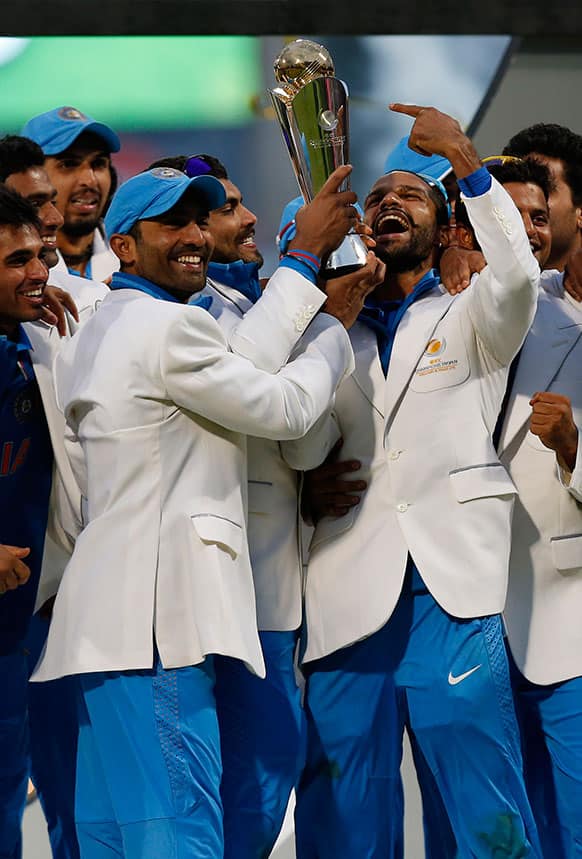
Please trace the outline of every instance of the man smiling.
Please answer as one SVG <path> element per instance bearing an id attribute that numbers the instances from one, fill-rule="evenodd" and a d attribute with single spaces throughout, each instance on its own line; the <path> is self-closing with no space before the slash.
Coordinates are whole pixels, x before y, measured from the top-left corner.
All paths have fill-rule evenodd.
<path id="1" fill-rule="evenodd" d="M 20 586 L 7 592 L 5 580 L 0 581 L 0 759 L 2 763 L 0 775 L 0 856 L 19 857 L 21 844 L 20 825 L 25 800 L 28 775 L 28 751 L 27 698 L 28 669 L 24 646 L 24 640 L 33 609 L 39 580 L 48 513 L 53 458 L 48 428 L 31 359 L 31 344 L 21 324 L 37 320 L 43 315 L 43 296 L 48 272 L 43 261 L 44 250 L 35 209 L 17 194 L 0 186 L 0 448 L 0 543 L 31 551 L 25 553 L 31 577 L 19 577 Z"/>
<path id="2" fill-rule="evenodd" d="M 249 360 L 229 352 L 224 337 L 202 302 L 187 307 L 188 298 L 203 287 L 213 241 L 208 229 L 208 212 L 225 204 L 224 187 L 212 176 L 187 177 L 171 168 L 157 168 L 135 176 L 118 189 L 107 215 L 106 226 L 121 268 L 99 310 L 63 350 L 55 365 L 56 388 L 71 432 L 79 439 L 84 455 L 74 463 L 88 506 L 86 527 L 78 539 L 58 593 L 47 646 L 34 679 L 43 680 L 78 674 L 85 711 L 80 729 L 77 805 L 77 832 L 83 857 L 104 856 L 107 851 L 126 857 L 205 856 L 220 859 L 223 855 L 219 742 L 213 686 L 213 654 L 220 653 L 239 659 L 257 673 L 263 672 L 245 524 L 246 434 L 297 437 L 310 427 L 329 404 L 336 386 L 351 368 L 352 352 L 343 327 L 326 315 L 313 319 L 326 298 L 309 280 L 292 270 L 287 273 L 287 287 L 312 297 L 294 320 L 291 344 L 275 329 L 265 344 L 276 367 L 286 362 L 289 350 L 310 321 L 311 340 L 304 354 L 275 375 L 255 368 Z M 354 219 L 353 194 L 338 191 L 350 168 L 338 169 L 311 208 L 312 221 L 326 220 L 327 230 L 309 245 L 309 211 L 305 216 L 306 249 L 318 257 L 338 246 Z"/>

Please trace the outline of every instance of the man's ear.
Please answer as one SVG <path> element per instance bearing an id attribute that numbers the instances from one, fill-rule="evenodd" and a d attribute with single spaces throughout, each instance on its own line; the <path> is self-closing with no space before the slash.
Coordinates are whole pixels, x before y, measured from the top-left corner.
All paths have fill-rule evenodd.
<path id="1" fill-rule="evenodd" d="M 437 231 L 436 241 L 438 246 L 444 250 L 450 246 L 455 244 L 455 230 L 448 225 L 439 227 Z"/>
<path id="2" fill-rule="evenodd" d="M 576 222 L 578 230 L 582 230 L 582 207 L 578 206 L 577 208 L 576 206 Z"/>
<path id="3" fill-rule="evenodd" d="M 130 234 L 113 234 L 110 238 L 110 245 L 112 250 L 119 259 L 125 268 L 131 266 L 135 263 L 137 255 L 137 251 L 135 239 Z"/>
<path id="4" fill-rule="evenodd" d="M 456 228 L 457 242 L 458 247 L 468 250 L 475 250 L 475 244 L 473 235 L 470 229 L 463 224 L 457 224 Z"/>

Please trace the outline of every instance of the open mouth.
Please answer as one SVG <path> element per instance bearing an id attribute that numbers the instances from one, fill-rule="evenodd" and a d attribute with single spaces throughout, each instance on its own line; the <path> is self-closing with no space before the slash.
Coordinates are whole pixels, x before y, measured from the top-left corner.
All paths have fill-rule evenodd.
<path id="1" fill-rule="evenodd" d="M 377 218 L 374 227 L 374 234 L 376 238 L 400 234 L 407 232 L 410 228 L 410 223 L 407 217 L 400 213 L 392 211 L 383 213 Z"/>
<path id="2" fill-rule="evenodd" d="M 57 238 L 56 234 L 46 234 L 40 235 L 43 243 L 47 249 L 56 249 L 57 245 Z"/>
<path id="3" fill-rule="evenodd" d="M 83 194 L 79 194 L 73 195 L 68 202 L 78 211 L 92 213 L 96 211 L 100 204 L 100 197 L 93 193 L 87 193 Z"/>

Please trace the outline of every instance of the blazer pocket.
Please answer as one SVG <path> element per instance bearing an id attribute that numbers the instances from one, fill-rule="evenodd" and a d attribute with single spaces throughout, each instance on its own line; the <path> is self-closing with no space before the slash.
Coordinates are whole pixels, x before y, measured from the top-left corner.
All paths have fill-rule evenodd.
<path id="1" fill-rule="evenodd" d="M 318 524 L 313 535 L 308 551 L 312 551 L 325 542 L 338 536 L 352 527 L 356 514 L 356 509 L 352 508 L 343 516 L 338 518 L 324 517 Z"/>
<path id="2" fill-rule="evenodd" d="M 582 568 L 582 534 L 570 535 L 552 538 L 550 539 L 553 561 L 556 569 L 560 571 L 567 571 Z"/>
<path id="3" fill-rule="evenodd" d="M 449 473 L 452 490 L 457 501 L 461 503 L 471 500 L 493 496 L 500 496 L 517 494 L 517 490 L 512 480 L 502 464 L 498 463 L 490 463 L 456 470 Z"/>
<path id="4" fill-rule="evenodd" d="M 272 483 L 265 481 L 248 480 L 248 509 L 249 515 L 260 515 L 264 516 L 269 514 L 273 499 Z"/>
<path id="5" fill-rule="evenodd" d="M 195 514 L 190 517 L 195 530 L 201 541 L 206 544 L 213 544 L 228 552 L 234 560 L 241 552 L 243 547 L 244 533 L 241 525 L 229 519 L 212 514 Z"/>

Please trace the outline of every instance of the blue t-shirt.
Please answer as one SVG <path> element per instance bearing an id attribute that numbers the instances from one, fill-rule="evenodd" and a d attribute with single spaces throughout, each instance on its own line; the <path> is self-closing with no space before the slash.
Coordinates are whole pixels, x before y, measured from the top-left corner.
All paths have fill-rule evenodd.
<path id="1" fill-rule="evenodd" d="M 0 335 L 0 543 L 31 548 L 30 555 L 23 561 L 31 568 L 31 575 L 27 583 L 0 596 L 0 655 L 8 653 L 15 649 L 24 638 L 35 603 L 42 561 L 51 487 L 53 455 L 47 423 L 29 352 L 32 347 L 23 328 L 19 325 L 15 341 Z"/>

